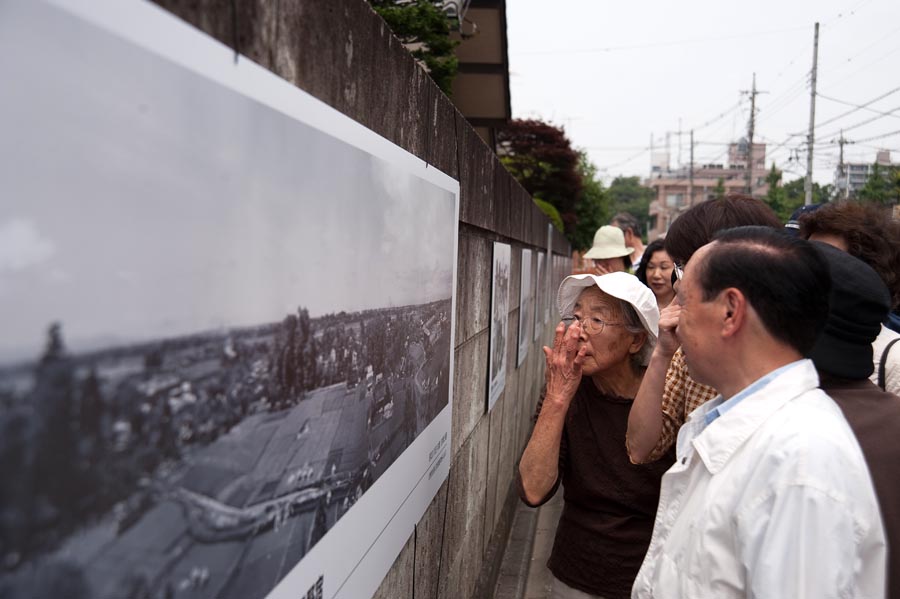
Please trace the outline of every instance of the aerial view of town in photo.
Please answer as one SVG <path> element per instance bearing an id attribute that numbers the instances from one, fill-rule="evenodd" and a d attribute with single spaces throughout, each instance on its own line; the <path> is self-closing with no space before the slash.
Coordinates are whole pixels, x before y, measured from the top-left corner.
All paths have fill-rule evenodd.
<path id="1" fill-rule="evenodd" d="M 67 351 L 64 323 L 49 323 L 43 353 L 35 361 L 0 367 L 2 507 L 2 572 L 0 596 L 81 599 L 193 598 L 246 599 L 265 595 L 354 503 L 448 402 L 451 303 L 449 299 L 421 305 L 333 314 L 311 319 L 303 307 L 275 322 L 76 354 Z"/>
<path id="2" fill-rule="evenodd" d="M 291 580 L 288 573 L 307 566 L 337 589 L 370 553 L 384 552 L 377 534 L 352 523 L 402 514 L 394 496 L 411 497 L 426 473 L 403 468 L 437 429 L 449 424 L 458 189 L 450 179 L 293 88 L 290 113 L 272 107 L 259 84 L 239 92 L 49 3 L 15 3 L 16 19 L 0 20 L 0 50 L 35 48 L 36 39 L 55 40 L 25 61 L 0 61 L 0 79 L 18 81 L 13 92 L 0 95 L 5 137 L 16 143 L 0 145 L 4 199 L 0 204 L 0 560 L 0 599 L 262 599 Z M 350 543 L 357 550 L 342 561 L 323 557 Z M 399 491 L 383 502 L 385 486 Z M 44 76 L 51 64 L 60 77 Z"/>

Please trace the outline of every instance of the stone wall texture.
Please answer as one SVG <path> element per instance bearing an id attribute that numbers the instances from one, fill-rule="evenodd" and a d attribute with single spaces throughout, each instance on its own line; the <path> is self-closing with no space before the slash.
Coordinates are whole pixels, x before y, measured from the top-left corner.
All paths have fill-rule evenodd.
<path id="1" fill-rule="evenodd" d="M 532 344 L 524 364 L 516 368 L 521 248 L 546 249 L 548 220 L 451 103 L 420 68 L 365 0 L 154 0 L 159 6 L 460 181 L 460 197 L 454 381 L 450 474 L 398 556 L 376 596 L 387 599 L 489 597 L 492 591 L 492 576 L 506 539 L 514 500 L 512 485 L 515 467 L 531 429 L 531 417 L 543 378 L 543 354 L 539 347 L 552 337 L 553 321 L 547 324 L 539 341 Z M 490 413 L 486 409 L 490 313 L 492 242 L 501 241 L 512 245 L 507 381 L 503 393 Z M 554 230 L 552 244 L 555 254 L 568 255 L 570 247 L 562 235 Z"/>

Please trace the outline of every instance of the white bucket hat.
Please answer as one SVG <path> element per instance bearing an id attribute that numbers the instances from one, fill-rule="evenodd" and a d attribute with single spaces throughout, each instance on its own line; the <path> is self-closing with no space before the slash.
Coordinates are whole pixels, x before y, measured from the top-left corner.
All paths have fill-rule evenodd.
<path id="1" fill-rule="evenodd" d="M 566 277 L 561 284 L 558 291 L 557 302 L 559 312 L 562 317 L 571 317 L 577 300 L 583 290 L 588 287 L 595 286 L 605 293 L 628 303 L 635 309 L 644 329 L 648 334 L 648 342 L 651 349 L 655 345 L 658 337 L 659 312 L 656 299 L 651 290 L 640 282 L 634 275 L 622 272 L 615 272 L 603 275 L 593 275 L 589 274 L 573 275 Z M 650 351 L 645 355 L 649 358 Z"/>
<path id="2" fill-rule="evenodd" d="M 593 259 L 605 259 L 628 256 L 634 252 L 634 248 L 625 247 L 624 234 L 617 226 L 605 225 L 599 228 L 595 234 L 592 247 L 584 254 L 584 258 Z"/>

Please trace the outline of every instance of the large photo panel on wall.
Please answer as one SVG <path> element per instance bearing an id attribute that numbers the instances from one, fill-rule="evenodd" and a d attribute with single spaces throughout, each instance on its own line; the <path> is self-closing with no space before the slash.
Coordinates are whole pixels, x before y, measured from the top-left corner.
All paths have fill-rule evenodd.
<path id="1" fill-rule="evenodd" d="M 372 596 L 448 473 L 459 183 L 152 4 L 128 0 L 7 1 L 0 4 L 0 137 L 0 477 L 0 596 L 27 599 L 65 595 L 66 599 L 233 599 Z"/>

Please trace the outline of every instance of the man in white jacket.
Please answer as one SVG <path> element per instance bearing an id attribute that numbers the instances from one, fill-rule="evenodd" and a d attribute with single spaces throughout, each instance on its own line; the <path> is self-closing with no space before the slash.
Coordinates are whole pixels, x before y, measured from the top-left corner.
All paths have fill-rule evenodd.
<path id="1" fill-rule="evenodd" d="M 694 411 L 680 430 L 676 446 L 677 461 L 664 476 L 651 544 L 632 591 L 632 598 L 725 598 L 738 597 L 827 599 L 833 597 L 882 598 L 885 592 L 885 538 L 872 484 L 860 447 L 837 405 L 819 389 L 816 369 L 803 356 L 810 350 L 828 315 L 829 267 L 809 243 L 767 228 L 744 227 L 725 231 L 691 258 L 676 289 L 680 312 L 676 330 L 659 333 L 678 336 L 692 377 L 723 393 Z"/>

